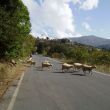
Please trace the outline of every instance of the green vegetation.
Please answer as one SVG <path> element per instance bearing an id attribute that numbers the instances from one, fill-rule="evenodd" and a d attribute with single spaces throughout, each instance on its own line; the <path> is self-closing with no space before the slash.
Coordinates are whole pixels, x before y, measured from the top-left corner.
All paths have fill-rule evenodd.
<path id="1" fill-rule="evenodd" d="M 84 63 L 89 64 L 101 65 L 105 65 L 105 68 L 107 64 L 107 68 L 110 64 L 110 51 L 98 49 L 91 46 L 84 45 L 76 43 L 64 42 L 63 43 L 61 39 L 55 40 L 42 40 L 38 39 L 37 42 L 37 46 L 38 50 L 37 48 L 38 53 L 43 54 L 44 54 L 45 51 L 45 55 L 56 58 L 63 59 L 66 61 L 71 63 L 76 62 Z"/>
<path id="2" fill-rule="evenodd" d="M 36 39 L 31 35 L 28 33 L 30 33 L 31 25 L 29 15 L 29 13 L 27 9 L 24 5 L 21 0 L 0 0 L 0 85 L 0 95 L 1 93 L 2 88 L 1 90 L 2 84 L 4 87 L 4 82 L 6 82 L 6 80 L 10 80 L 16 77 L 18 71 L 20 73 L 21 71 L 20 70 L 23 66 L 23 65 L 18 63 L 18 59 L 24 59 L 30 55 L 31 53 L 35 51 L 35 43 Z M 16 65 L 11 64 L 12 62 L 13 61 L 14 61 Z"/>
<path id="3" fill-rule="evenodd" d="M 29 13 L 27 9 L 24 5 L 21 0 L 0 0 L 0 60 L 10 61 L 11 59 L 15 59 L 16 60 L 20 58 L 24 58 L 28 56 L 32 53 L 36 51 L 35 43 L 37 46 L 37 51 L 40 55 L 41 54 L 52 57 L 57 58 L 63 59 L 72 63 L 73 62 L 78 62 L 91 64 L 102 65 L 110 65 L 110 53 L 109 51 L 101 50 L 94 48 L 90 46 L 87 46 L 76 43 L 72 44 L 68 39 L 50 40 L 48 37 L 44 40 L 39 39 L 35 39 L 32 35 L 29 34 L 31 29 L 31 25 L 29 15 Z M 4 68 L 6 67 L 0 67 L 0 77 L 6 77 L 1 74 L 6 72 Z"/>
<path id="4" fill-rule="evenodd" d="M 24 5 L 21 0 L 0 0 L 0 58 L 8 60 L 13 58 L 16 59 L 21 57 L 25 57 L 30 54 L 33 48 L 35 40 L 30 34 L 29 36 L 31 26 L 30 21 L 29 14 L 27 9 Z"/>

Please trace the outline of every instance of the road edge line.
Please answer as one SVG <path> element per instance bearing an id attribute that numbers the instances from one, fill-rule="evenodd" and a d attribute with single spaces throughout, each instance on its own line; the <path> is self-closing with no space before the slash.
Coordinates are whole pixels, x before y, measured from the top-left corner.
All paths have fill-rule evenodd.
<path id="1" fill-rule="evenodd" d="M 110 78 L 110 75 L 109 74 L 101 73 L 103 72 L 94 71 L 94 72 L 102 75 L 109 76 Z"/>
<path id="2" fill-rule="evenodd" d="M 20 86 L 24 76 L 24 72 L 23 72 L 19 81 L 18 84 L 17 88 L 15 90 L 10 102 L 8 107 L 7 110 L 12 110 L 16 99 L 17 95 L 19 91 Z"/>

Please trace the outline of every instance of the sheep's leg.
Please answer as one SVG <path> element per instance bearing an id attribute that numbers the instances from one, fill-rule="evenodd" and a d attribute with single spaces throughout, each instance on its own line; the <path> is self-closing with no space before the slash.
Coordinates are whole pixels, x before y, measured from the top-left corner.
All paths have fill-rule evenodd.
<path id="1" fill-rule="evenodd" d="M 76 71 L 76 67 L 74 67 L 74 71 Z"/>
<path id="2" fill-rule="evenodd" d="M 78 71 L 81 69 L 78 67 L 75 69 Z"/>
<path id="3" fill-rule="evenodd" d="M 62 66 L 62 72 L 64 72 L 64 68 Z"/>
<path id="4" fill-rule="evenodd" d="M 86 75 L 86 71 L 84 71 L 84 75 Z"/>
<path id="5" fill-rule="evenodd" d="M 67 70 L 69 71 L 70 72 L 71 72 L 71 68 Z"/>
<path id="6" fill-rule="evenodd" d="M 74 73 L 74 67 L 72 68 L 73 70 Z"/>
<path id="7" fill-rule="evenodd" d="M 65 69 L 63 71 L 65 74 Z"/>
<path id="8" fill-rule="evenodd" d="M 88 70 L 89 74 L 91 74 L 91 72 L 92 71 Z"/>
<path id="9" fill-rule="evenodd" d="M 83 69 L 84 76 L 86 73 Z"/>
<path id="10" fill-rule="evenodd" d="M 51 69 L 53 69 L 53 66 L 51 66 Z"/>
<path id="11" fill-rule="evenodd" d="M 75 71 L 78 71 L 78 68 L 76 66 Z"/>
<path id="12" fill-rule="evenodd" d="M 77 70 L 78 71 L 81 69 L 78 67 Z"/>
<path id="13" fill-rule="evenodd" d="M 50 67 L 48 67 L 48 72 L 50 69 Z"/>
<path id="14" fill-rule="evenodd" d="M 67 73 L 68 70 L 69 69 L 65 69 Z"/>
<path id="15" fill-rule="evenodd" d="M 43 71 L 43 66 L 42 69 Z"/>
<path id="16" fill-rule="evenodd" d="M 93 74 L 92 70 L 91 72 L 91 76 Z"/>
<path id="17" fill-rule="evenodd" d="M 66 69 L 69 71 L 67 72 L 71 72 L 71 68 Z"/>
<path id="18" fill-rule="evenodd" d="M 65 71 L 65 69 L 63 67 L 62 70 L 63 74 Z"/>
<path id="19" fill-rule="evenodd" d="M 73 73 L 75 71 L 75 67 L 73 65 Z"/>
<path id="20" fill-rule="evenodd" d="M 49 66 L 49 70 L 53 69 L 52 68 L 52 66 Z"/>
<path id="21" fill-rule="evenodd" d="M 41 66 L 41 67 L 43 71 L 43 62 Z"/>
<path id="22" fill-rule="evenodd" d="M 86 70 L 86 75 L 89 75 L 90 73 L 90 71 L 88 70 Z"/>
<path id="23" fill-rule="evenodd" d="M 92 70 L 89 70 L 89 74 L 93 75 L 92 74 Z"/>
<path id="24" fill-rule="evenodd" d="M 87 70 L 83 70 L 85 76 L 86 74 L 87 76 Z"/>

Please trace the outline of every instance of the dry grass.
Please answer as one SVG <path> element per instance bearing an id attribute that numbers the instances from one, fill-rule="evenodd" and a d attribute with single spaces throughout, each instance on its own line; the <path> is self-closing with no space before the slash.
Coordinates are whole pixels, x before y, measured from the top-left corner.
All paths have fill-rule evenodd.
<path id="1" fill-rule="evenodd" d="M 22 72 L 26 70 L 26 67 L 21 64 L 17 64 L 16 66 L 10 66 L 9 64 L 5 63 L 0 63 L 0 98 L 3 96 L 7 89 L 11 84 L 11 82 L 15 79 L 19 79 L 20 76 Z"/>
<path id="2" fill-rule="evenodd" d="M 97 71 L 99 71 L 105 73 L 110 74 L 110 65 L 97 65 Z"/>

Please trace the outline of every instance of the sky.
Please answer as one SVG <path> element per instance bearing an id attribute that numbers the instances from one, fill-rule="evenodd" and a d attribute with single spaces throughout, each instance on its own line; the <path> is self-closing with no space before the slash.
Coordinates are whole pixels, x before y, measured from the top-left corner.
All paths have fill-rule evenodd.
<path id="1" fill-rule="evenodd" d="M 23 2 L 27 7 L 30 14 L 30 20 L 32 25 L 31 30 L 31 34 L 35 36 L 36 37 L 43 37 L 47 36 L 51 38 L 54 38 L 77 37 L 89 35 L 95 35 L 103 38 L 107 38 L 110 39 L 110 0 L 22 0 Z"/>

